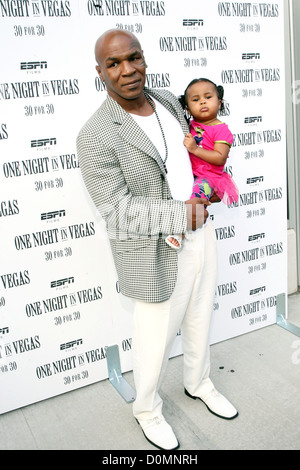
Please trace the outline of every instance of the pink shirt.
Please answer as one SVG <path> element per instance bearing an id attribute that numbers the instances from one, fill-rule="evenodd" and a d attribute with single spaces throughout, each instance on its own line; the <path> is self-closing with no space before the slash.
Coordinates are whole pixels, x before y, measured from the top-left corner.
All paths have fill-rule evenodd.
<path id="1" fill-rule="evenodd" d="M 198 136 L 201 140 L 199 146 L 207 150 L 213 150 L 216 142 L 228 144 L 230 148 L 233 142 L 233 136 L 227 125 L 225 123 L 221 123 L 214 125 L 206 125 L 195 122 L 193 119 L 190 124 L 190 133 L 194 136 Z M 219 166 L 206 162 L 200 158 L 190 153 L 190 157 L 192 165 L 193 173 L 194 175 L 204 177 L 208 172 L 212 172 L 219 175 L 223 173 L 223 170 L 225 165 Z"/>

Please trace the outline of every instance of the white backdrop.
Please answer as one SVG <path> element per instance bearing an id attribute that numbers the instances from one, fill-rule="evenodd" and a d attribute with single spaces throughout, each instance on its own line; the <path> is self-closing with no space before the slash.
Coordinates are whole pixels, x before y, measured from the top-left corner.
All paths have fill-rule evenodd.
<path id="1" fill-rule="evenodd" d="M 225 87 L 226 113 L 222 118 L 229 126 L 236 138 L 226 167 L 240 188 L 240 202 L 232 208 L 219 203 L 209 209 L 218 238 L 219 270 L 211 334 L 211 344 L 276 323 L 276 295 L 287 291 L 285 112 L 283 0 L 272 3 L 182 0 L 0 0 L 1 66 L 0 101 L 0 407 L 1 413 L 107 378 L 106 347 L 118 344 L 123 372 L 131 369 L 131 303 L 118 292 L 118 283 L 102 220 L 95 210 L 83 185 L 77 159 L 75 142 L 79 129 L 105 98 L 106 92 L 95 71 L 94 42 L 103 31 L 116 27 L 134 32 L 141 41 L 147 62 L 147 87 L 167 88 L 179 96 L 194 77 L 206 77 Z M 180 333 L 175 343 L 172 355 L 181 354 Z"/>

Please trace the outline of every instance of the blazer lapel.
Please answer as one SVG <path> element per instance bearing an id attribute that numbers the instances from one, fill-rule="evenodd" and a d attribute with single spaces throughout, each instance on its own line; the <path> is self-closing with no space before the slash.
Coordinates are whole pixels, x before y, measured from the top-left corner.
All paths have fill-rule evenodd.
<path id="1" fill-rule="evenodd" d="M 119 134 L 125 141 L 134 146 L 154 159 L 158 164 L 162 172 L 165 174 L 165 170 L 163 162 L 159 153 L 149 138 L 133 119 L 130 114 L 125 111 L 118 103 L 108 96 L 107 101 L 108 106 L 113 117 L 115 123 L 119 125 Z"/>
<path id="2" fill-rule="evenodd" d="M 180 106 L 178 101 L 178 109 L 175 108 L 168 98 L 166 98 L 161 90 L 160 91 L 160 92 L 154 89 L 149 89 L 145 88 L 145 91 L 159 101 L 179 122 L 185 135 L 189 131 L 189 127 L 187 122 L 184 116 L 183 110 L 181 108 L 181 104 Z"/>

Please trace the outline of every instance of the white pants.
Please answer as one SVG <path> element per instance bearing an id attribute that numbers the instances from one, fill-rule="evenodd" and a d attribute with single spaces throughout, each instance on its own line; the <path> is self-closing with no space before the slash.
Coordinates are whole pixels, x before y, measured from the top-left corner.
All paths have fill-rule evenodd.
<path id="1" fill-rule="evenodd" d="M 133 335 L 133 369 L 136 391 L 136 399 L 133 405 L 133 415 L 139 419 L 150 419 L 161 414 L 162 402 L 158 392 L 168 361 L 177 332 L 181 328 L 184 359 L 184 386 L 192 396 L 207 391 L 214 387 L 209 379 L 210 367 L 209 342 L 209 330 L 215 292 L 217 267 L 216 239 L 213 225 L 209 221 L 203 228 L 191 233 L 185 238 L 182 249 L 178 254 L 178 279 L 174 290 L 169 300 L 161 303 L 146 303 L 134 300 Z"/>

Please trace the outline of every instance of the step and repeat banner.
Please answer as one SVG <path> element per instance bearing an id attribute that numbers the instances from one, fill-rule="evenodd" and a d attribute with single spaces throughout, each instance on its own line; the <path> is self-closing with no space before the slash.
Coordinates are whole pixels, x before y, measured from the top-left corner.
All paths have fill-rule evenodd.
<path id="1" fill-rule="evenodd" d="M 269 3 L 184 0 L 0 0 L 1 73 L 0 88 L 0 414 L 107 378 L 106 349 L 112 345 L 118 344 L 123 372 L 131 370 L 131 302 L 119 293 L 118 281 L 102 219 L 96 211 L 83 184 L 76 154 L 76 138 L 80 128 L 106 97 L 106 91 L 95 70 L 94 43 L 106 29 L 117 28 L 133 32 L 141 42 L 147 62 L 147 87 L 166 88 L 180 96 L 193 78 L 207 77 L 225 89 L 225 112 L 220 118 L 228 124 L 235 137 L 226 168 L 240 188 L 239 202 L 229 207 L 221 202 L 209 209 L 218 240 L 219 266 L 211 334 L 211 344 L 276 323 L 276 296 L 287 291 L 285 111 L 283 0 Z M 172 357 L 181 353 L 180 330 L 173 347 Z"/>

